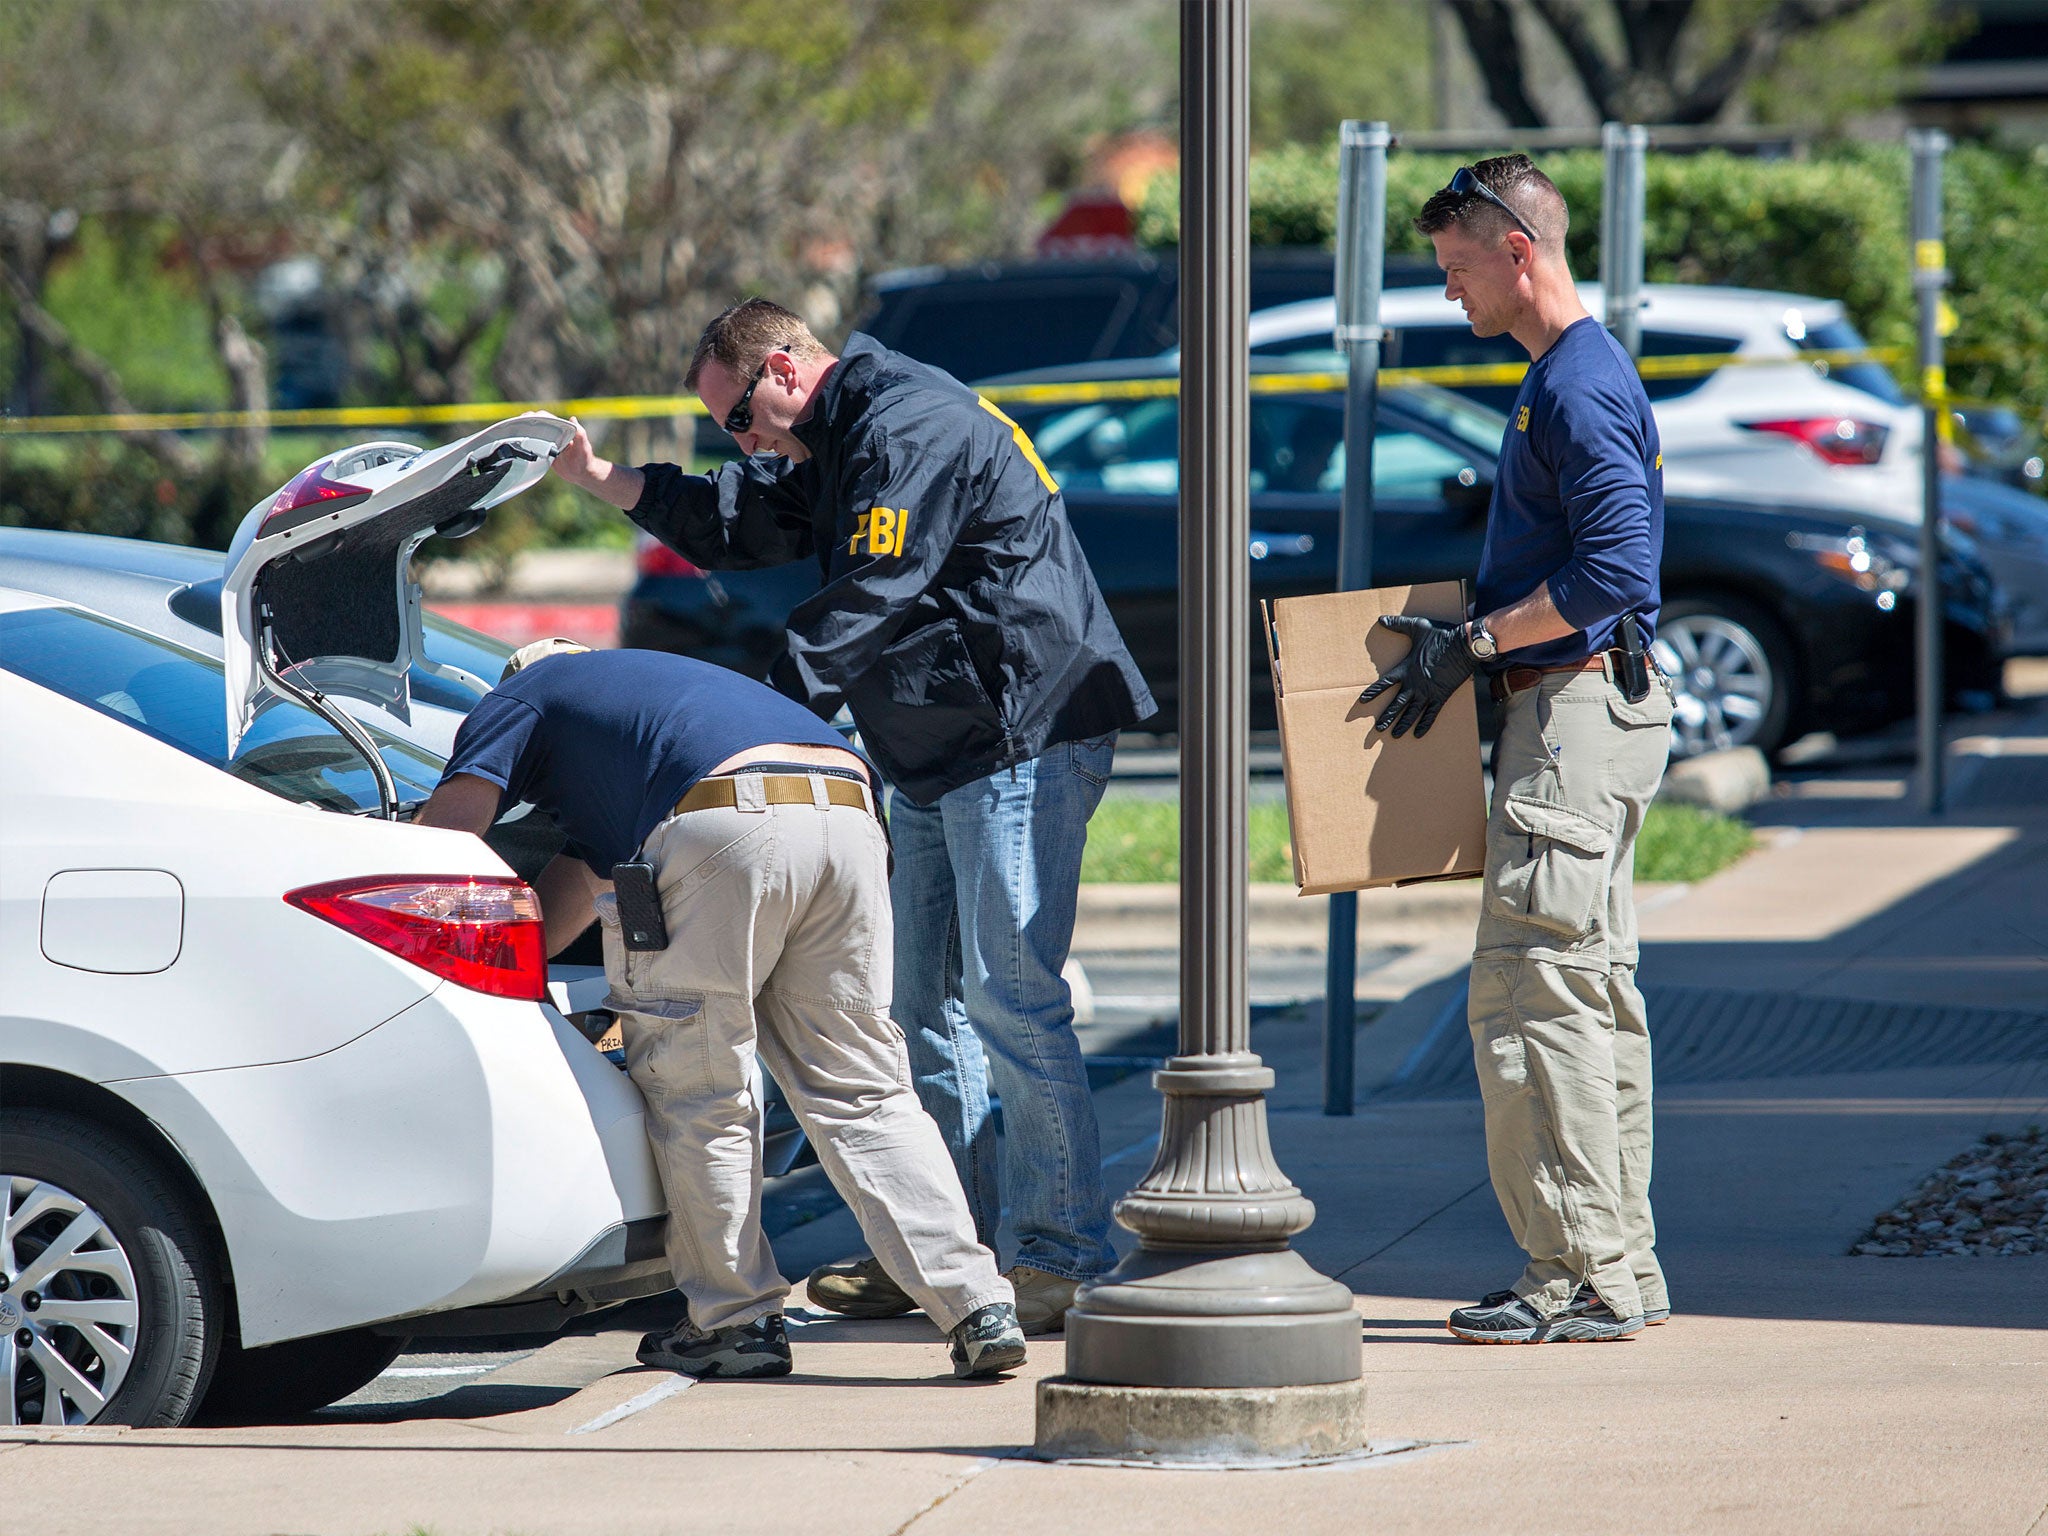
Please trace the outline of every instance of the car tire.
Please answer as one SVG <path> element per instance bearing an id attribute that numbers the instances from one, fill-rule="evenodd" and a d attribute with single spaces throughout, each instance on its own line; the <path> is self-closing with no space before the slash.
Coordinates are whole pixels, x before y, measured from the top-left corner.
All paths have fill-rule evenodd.
<path id="1" fill-rule="evenodd" d="M 64 1422 L 174 1428 L 188 1422 L 207 1384 L 225 1333 L 226 1307 L 216 1252 L 188 1197 L 153 1159 L 119 1136 L 69 1112 L 11 1109 L 0 1133 L 0 1197 L 12 1253 L 0 1249 L 0 1261 L 13 1264 L 0 1305 L 8 1335 L 0 1340 L 0 1392 L 10 1393 L 15 1414 L 0 1421 L 51 1423 L 51 1392 Z M 61 1363 L 71 1378 L 67 1387 L 46 1364 Z M 66 1260 L 44 1270 L 53 1249 Z"/>
<path id="2" fill-rule="evenodd" d="M 208 1423 L 255 1423 L 300 1418 L 352 1394 L 382 1374 L 410 1342 L 408 1337 L 379 1335 L 366 1327 L 249 1349 L 231 1342 L 223 1349 L 200 1414 Z"/>
<path id="3" fill-rule="evenodd" d="M 1672 760 L 1733 747 L 1754 747 L 1769 757 L 1787 742 L 1796 711 L 1797 674 L 1792 647 L 1782 626 L 1757 604 L 1737 596 L 1714 593 L 1668 600 L 1658 616 L 1655 650 L 1659 665 L 1672 681 L 1679 705 L 1672 727 Z"/>

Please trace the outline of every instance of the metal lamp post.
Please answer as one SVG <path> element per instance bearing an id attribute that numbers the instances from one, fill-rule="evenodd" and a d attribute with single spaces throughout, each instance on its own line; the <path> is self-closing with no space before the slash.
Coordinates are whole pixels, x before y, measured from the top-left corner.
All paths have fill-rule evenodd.
<path id="1" fill-rule="evenodd" d="M 1917 613 L 1917 703 L 1918 801 L 1923 815 L 1940 814 L 1944 796 L 1942 718 L 1945 699 L 1940 522 L 1941 448 L 1951 433 L 1940 310 L 1942 293 L 1948 284 L 1943 227 L 1943 160 L 1950 141 L 1941 130 L 1925 129 L 1908 133 L 1912 158 L 1911 227 L 1914 249 L 1913 280 L 1919 311 L 1918 335 L 1923 411 L 1923 509 Z"/>
<path id="2" fill-rule="evenodd" d="M 1312 1457 L 1358 1449 L 1364 1438 L 1360 1331 L 1348 1288 L 1317 1273 L 1287 1243 L 1313 1221 L 1313 1206 L 1280 1170 L 1269 1143 L 1264 1094 L 1275 1078 L 1249 1046 L 1247 831 L 1249 639 L 1248 322 L 1248 0 L 1182 0 L 1181 440 L 1182 895 L 1180 1052 L 1154 1078 L 1165 1099 L 1160 1148 L 1151 1169 L 1115 1210 L 1141 1243 L 1114 1271 L 1082 1289 L 1066 1322 L 1067 1376 L 1040 1384 L 1037 1442 L 1041 1455 L 1137 1456 L 1168 1460 Z"/>

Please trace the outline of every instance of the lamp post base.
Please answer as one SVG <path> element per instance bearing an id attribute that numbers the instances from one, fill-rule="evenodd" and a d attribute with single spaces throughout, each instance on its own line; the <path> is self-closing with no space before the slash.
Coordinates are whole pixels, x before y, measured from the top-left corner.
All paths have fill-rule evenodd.
<path id="1" fill-rule="evenodd" d="M 1317 1385 L 1257 1388 L 1136 1387 L 1091 1384 L 1056 1376 L 1038 1383 L 1036 1454 L 1044 1459 L 1097 1459 L 1174 1464 L 1292 1465 L 1357 1453 L 1366 1445 L 1365 1384 L 1359 1380 Z"/>

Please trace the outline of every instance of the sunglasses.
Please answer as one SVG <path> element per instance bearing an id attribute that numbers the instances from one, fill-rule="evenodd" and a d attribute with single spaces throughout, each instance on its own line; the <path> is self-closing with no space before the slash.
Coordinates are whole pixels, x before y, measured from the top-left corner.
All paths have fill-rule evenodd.
<path id="1" fill-rule="evenodd" d="M 766 359 L 736 403 L 723 419 L 722 426 L 727 433 L 736 436 L 749 430 L 753 419 L 751 400 L 758 385 L 765 376 L 768 364 Z"/>
<path id="2" fill-rule="evenodd" d="M 1537 234 L 1510 205 L 1480 180 L 1470 167 L 1460 167 L 1443 190 L 1459 196 L 1477 196 L 1499 208 L 1533 241 L 1539 240 Z"/>

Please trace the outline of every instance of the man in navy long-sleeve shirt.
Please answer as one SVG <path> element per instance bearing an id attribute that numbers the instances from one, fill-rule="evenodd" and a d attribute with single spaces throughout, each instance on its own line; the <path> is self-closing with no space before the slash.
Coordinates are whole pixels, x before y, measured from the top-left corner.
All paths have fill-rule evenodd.
<path id="1" fill-rule="evenodd" d="M 1631 700 L 1623 689 L 1619 635 L 1631 614 L 1646 646 L 1655 628 L 1663 534 L 1662 463 L 1655 421 L 1631 360 L 1580 304 L 1563 252 L 1568 210 L 1553 184 L 1523 155 L 1463 168 L 1416 218 L 1477 335 L 1513 334 L 1533 358 L 1508 423 L 1478 576 L 1475 618 L 1457 627 L 1402 617 L 1385 621 L 1414 638 L 1412 653 L 1366 695 L 1397 689 L 1378 724 L 1398 735 L 1425 732 L 1443 701 L 1481 671 L 1501 706 L 1482 911 L 1467 1009 L 1484 1100 L 1490 1174 L 1506 1219 L 1529 1262 L 1516 1282 L 1450 1314 L 1449 1329 L 1468 1341 L 1525 1342 L 1621 1339 L 1670 1316 L 1648 1197 L 1651 1162 L 1650 1045 L 1644 1002 L 1637 988 L 1632 847 L 1665 767 L 1673 695 L 1653 670 L 1647 695 Z"/>

